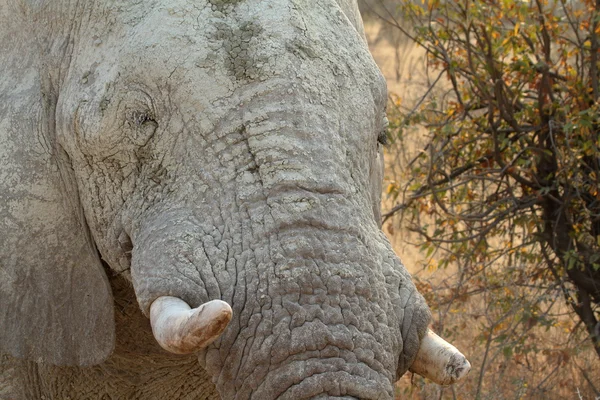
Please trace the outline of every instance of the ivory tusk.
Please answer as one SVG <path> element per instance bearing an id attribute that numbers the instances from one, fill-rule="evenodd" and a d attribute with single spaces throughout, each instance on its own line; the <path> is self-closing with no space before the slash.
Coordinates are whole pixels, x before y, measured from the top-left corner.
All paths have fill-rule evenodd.
<path id="1" fill-rule="evenodd" d="M 150 306 L 150 320 L 154 337 L 163 349 L 176 354 L 188 354 L 202 349 L 217 339 L 227 326 L 232 317 L 232 310 L 229 304 L 220 300 L 213 300 L 193 309 L 185 302 L 179 298 L 168 296 L 158 297 Z"/>
<path id="2" fill-rule="evenodd" d="M 429 329 L 423 338 L 415 360 L 410 368 L 411 371 L 431 380 L 441 385 L 449 385 L 459 381 L 467 375 L 470 370 L 471 365 L 464 355 L 458 351 L 455 347 L 448 343 Z"/>

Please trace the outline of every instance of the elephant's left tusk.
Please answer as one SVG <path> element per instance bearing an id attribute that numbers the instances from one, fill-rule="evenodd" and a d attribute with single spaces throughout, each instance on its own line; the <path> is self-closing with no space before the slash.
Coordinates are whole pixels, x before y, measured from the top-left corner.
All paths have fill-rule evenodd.
<path id="1" fill-rule="evenodd" d="M 232 309 L 226 302 L 219 300 L 213 300 L 193 309 L 185 302 L 179 298 L 168 296 L 164 296 L 156 299 L 150 307 L 150 320 L 154 336 L 161 347 L 170 352 L 178 354 L 188 354 L 201 350 L 219 337 L 232 318 Z"/>
<path id="2" fill-rule="evenodd" d="M 431 380 L 441 385 L 450 385 L 460 380 L 466 376 L 470 370 L 471 365 L 464 355 L 452 346 L 429 329 L 423 338 L 415 360 L 410 368 L 411 371 Z"/>

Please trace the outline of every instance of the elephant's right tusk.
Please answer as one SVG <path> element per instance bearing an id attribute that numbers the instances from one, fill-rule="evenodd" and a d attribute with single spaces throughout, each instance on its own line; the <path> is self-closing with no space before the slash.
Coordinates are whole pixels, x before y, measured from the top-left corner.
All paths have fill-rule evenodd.
<path id="1" fill-rule="evenodd" d="M 161 347 L 170 352 L 178 354 L 188 354 L 202 349 L 217 339 L 227 326 L 232 317 L 232 310 L 229 304 L 220 300 L 213 300 L 193 309 L 185 302 L 179 298 L 168 296 L 164 296 L 156 299 L 150 307 L 150 320 L 154 336 Z"/>
<path id="2" fill-rule="evenodd" d="M 411 366 L 410 370 L 441 385 L 450 385 L 464 378 L 470 370 L 471 365 L 464 355 L 453 346 L 428 329 L 427 333 L 423 338 L 415 360 Z"/>

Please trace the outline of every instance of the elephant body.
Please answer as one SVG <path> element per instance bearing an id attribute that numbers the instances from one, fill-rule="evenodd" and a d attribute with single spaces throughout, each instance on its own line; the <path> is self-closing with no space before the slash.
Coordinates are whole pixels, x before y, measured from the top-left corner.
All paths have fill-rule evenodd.
<path id="1" fill-rule="evenodd" d="M 301 399 L 316 398 L 393 399 L 395 381 L 412 366 L 428 328 L 430 311 L 380 229 L 380 200 L 383 163 L 380 139 L 385 128 L 386 84 L 368 51 L 357 6 L 352 0 L 158 0 L 148 1 L 0 0 L 0 333 L 1 366 L 0 392 L 9 398 L 150 398 Z M 183 305 L 181 310 L 162 309 L 170 300 Z"/>

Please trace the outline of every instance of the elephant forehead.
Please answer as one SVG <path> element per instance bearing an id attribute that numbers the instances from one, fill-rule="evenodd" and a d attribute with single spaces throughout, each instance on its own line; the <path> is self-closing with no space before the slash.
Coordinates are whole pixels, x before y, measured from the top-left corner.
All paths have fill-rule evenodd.
<path id="1" fill-rule="evenodd" d="M 273 104 L 262 104 L 258 111 L 252 104 L 266 93 L 278 93 L 268 99 L 281 102 L 302 101 L 323 106 L 339 123 L 338 129 L 361 134 L 348 135 L 349 140 L 364 144 L 365 135 L 371 135 L 383 121 L 383 109 L 386 99 L 385 81 L 372 59 L 360 34 L 334 1 L 317 2 L 313 0 L 278 1 L 269 3 L 246 0 L 231 7 L 173 2 L 169 7 L 156 7 L 142 18 L 123 18 L 123 30 L 105 42 L 97 35 L 92 35 L 86 49 L 87 55 L 77 57 L 72 75 L 76 78 L 69 83 L 69 95 L 63 96 L 64 111 L 80 109 L 82 101 L 87 103 L 84 125 L 101 128 L 110 123 L 122 124 L 120 116 L 103 111 L 115 97 L 134 98 L 132 92 L 143 92 L 140 98 L 150 95 L 153 115 L 162 127 L 168 119 L 170 132 L 183 131 L 185 126 L 193 126 L 203 134 L 211 132 L 232 112 L 256 113 L 261 119 Z M 145 110 L 135 110 L 135 105 L 121 107 L 141 115 Z"/>
<path id="2" fill-rule="evenodd" d="M 194 108 L 199 111 L 211 107 L 215 101 L 229 98 L 239 88 L 255 82 L 263 82 L 278 76 L 298 78 L 304 80 L 308 89 L 312 78 L 318 86 L 323 99 L 337 100 L 335 93 L 328 92 L 327 87 L 352 87 L 371 90 L 377 96 L 379 105 L 385 101 L 385 82 L 369 54 L 363 38 L 335 1 L 292 0 L 271 2 L 253 0 L 220 2 L 215 0 L 204 3 L 172 2 L 164 6 L 157 5 L 143 15 L 119 15 L 117 27 L 110 29 L 90 29 L 90 36 L 81 40 L 84 56 L 78 58 L 76 75 L 81 75 L 80 83 L 90 86 L 96 81 L 99 86 L 92 89 L 97 93 L 107 81 L 118 76 L 123 80 L 147 82 L 181 93 L 182 98 L 195 101 Z M 344 76 L 352 76 L 354 82 L 344 81 Z M 201 99 L 196 95 L 201 81 Z M 328 83 L 323 74 L 333 76 Z M 100 76 L 103 69 L 108 72 L 106 76 Z"/>

